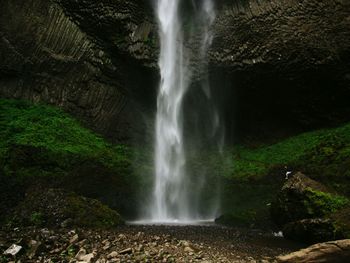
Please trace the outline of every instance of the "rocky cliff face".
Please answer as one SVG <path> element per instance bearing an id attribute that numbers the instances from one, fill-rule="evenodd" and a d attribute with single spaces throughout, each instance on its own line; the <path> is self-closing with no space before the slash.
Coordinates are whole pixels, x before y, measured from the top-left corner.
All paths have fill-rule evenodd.
<path id="1" fill-rule="evenodd" d="M 220 11 L 215 27 L 216 38 L 210 54 L 213 71 L 220 72 L 219 76 L 225 89 L 233 91 L 230 101 L 236 109 L 236 114 L 226 114 L 228 124 L 232 118 L 237 120 L 235 125 L 240 127 L 242 132 L 267 134 L 272 131 L 309 129 L 321 126 L 326 123 L 333 124 L 348 120 L 349 108 L 347 101 L 350 96 L 349 68 L 350 58 L 350 2 L 341 0 L 318 1 L 314 0 L 273 0 L 269 1 L 255 0 L 248 1 L 220 1 Z"/>
<path id="2" fill-rule="evenodd" d="M 91 127 L 105 135 L 115 139 L 124 140 L 129 138 L 131 130 L 135 130 L 133 126 L 133 120 L 138 119 L 141 105 L 136 99 L 150 93 L 147 86 L 153 80 L 156 71 L 148 72 L 155 60 L 152 56 L 158 56 L 149 51 L 153 39 L 147 11 L 141 4 L 135 4 L 131 1 L 69 1 L 55 1 L 35 0 L 25 1 L 17 0 L 13 1 L 1 0 L 0 31 L 0 91 L 1 97 L 21 98 L 54 104 L 62 107 L 87 123 Z"/>
<path id="3" fill-rule="evenodd" d="M 157 65 L 158 47 L 157 32 L 152 12 L 151 1 L 102 0 L 97 2 L 92 0 L 29 0 L 24 2 L 20 0 L 0 0 L 1 9 L 0 18 L 0 91 L 1 97 L 21 98 L 51 103 L 62 107 L 84 121 L 91 127 L 114 140 L 128 140 L 133 132 L 144 130 L 139 125 L 144 117 L 151 116 L 154 108 L 158 78 Z M 300 1 L 292 0 L 241 0 L 231 1 L 221 0 L 217 2 L 217 19 L 213 29 L 215 36 L 213 45 L 210 51 L 210 77 L 216 98 L 220 102 L 229 134 L 256 135 L 279 134 L 283 135 L 328 124 L 332 125 L 348 120 L 350 108 L 347 102 L 350 97 L 350 3 L 345 0 L 304 0 Z"/>

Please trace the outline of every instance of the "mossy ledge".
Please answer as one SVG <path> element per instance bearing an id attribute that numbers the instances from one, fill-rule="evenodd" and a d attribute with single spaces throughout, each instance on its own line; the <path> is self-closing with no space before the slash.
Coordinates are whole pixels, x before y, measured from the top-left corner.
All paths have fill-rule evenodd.
<path id="1" fill-rule="evenodd" d="M 1 215 L 7 214 L 22 200 L 27 189 L 34 185 L 44 188 L 61 188 L 75 192 L 80 195 L 100 200 L 114 209 L 126 214 L 131 211 L 130 207 L 135 207 L 136 178 L 131 167 L 132 152 L 129 146 L 123 145 L 112 145 L 98 135 L 86 128 L 79 122 L 58 108 L 41 104 L 35 104 L 25 101 L 0 99 L 0 195 L 1 199 L 0 204 Z"/>
<path id="2" fill-rule="evenodd" d="M 83 197 L 71 192 L 60 189 L 46 189 L 34 188 L 27 193 L 25 199 L 18 205 L 9 221 L 9 224 L 42 226 L 59 227 L 69 227 L 104 228 L 110 228 L 124 224 L 124 222 L 119 214 L 97 200 Z"/>

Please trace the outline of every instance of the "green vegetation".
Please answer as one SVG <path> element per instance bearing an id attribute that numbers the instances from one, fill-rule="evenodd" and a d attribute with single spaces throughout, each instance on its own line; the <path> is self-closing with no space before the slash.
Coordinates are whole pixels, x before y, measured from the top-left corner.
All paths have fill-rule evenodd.
<path id="1" fill-rule="evenodd" d="M 99 199 L 103 199 L 107 204 L 114 204 L 116 209 L 123 212 L 135 202 L 135 191 L 133 186 L 137 185 L 138 180 L 133 172 L 132 165 L 133 152 L 130 147 L 123 145 L 113 145 L 107 142 L 101 137 L 83 126 L 75 119 L 56 107 L 17 100 L 10 100 L 0 99 L 0 182 L 4 182 L 0 187 L 1 198 L 0 205 L 0 217 L 18 202 L 23 196 L 25 189 L 33 185 L 42 185 L 46 187 L 58 187 L 75 191 L 80 194 Z M 33 224 L 39 224 L 41 219 L 36 213 L 32 217 Z M 11 185 L 16 186 L 16 195 L 11 190 Z M 115 204 L 116 197 L 120 202 Z"/>
<path id="2" fill-rule="evenodd" d="M 61 175 L 70 170 L 74 165 L 85 160 L 95 160 L 107 167 L 118 170 L 119 174 L 127 172 L 131 164 L 131 151 L 125 146 L 121 145 L 113 146 L 105 141 L 104 139 L 85 128 L 77 121 L 59 109 L 50 106 L 42 105 L 35 105 L 25 101 L 9 100 L 0 100 L 0 162 L 5 169 L 6 174 L 11 174 L 16 173 L 17 176 L 25 176 L 32 175 L 37 176 L 44 175 Z"/>
<path id="3" fill-rule="evenodd" d="M 316 175 L 333 176 L 340 175 L 350 177 L 350 169 L 344 169 L 344 163 L 350 164 L 350 123 L 339 128 L 320 130 L 306 133 L 293 137 L 272 145 L 268 145 L 257 148 L 249 148 L 242 146 L 237 147 L 232 151 L 226 152 L 226 158 L 230 158 L 226 165 L 223 172 L 224 176 L 228 178 L 242 180 L 251 177 L 260 177 L 268 175 L 270 171 L 276 168 L 282 168 L 287 165 L 295 169 L 299 169 Z"/>
<path id="4" fill-rule="evenodd" d="M 61 252 L 60 256 L 62 259 L 62 257 L 66 259 L 68 261 L 69 261 L 77 254 L 78 250 L 77 246 L 73 244 L 69 245 L 66 249 Z M 57 260 L 58 263 L 58 258 Z M 52 261 L 55 262 L 56 262 L 56 261 Z"/>
<path id="5" fill-rule="evenodd" d="M 210 167 L 215 167 L 212 173 L 223 175 L 223 215 L 222 219 L 227 224 L 242 225 L 246 220 L 246 225 L 250 225 L 255 222 L 267 222 L 269 217 L 269 205 L 273 200 L 284 182 L 285 165 L 295 171 L 300 171 L 322 183 L 344 196 L 350 196 L 349 180 L 350 176 L 350 134 L 350 123 L 338 128 L 320 130 L 306 133 L 286 139 L 275 144 L 251 148 L 244 146 L 237 146 L 232 150 L 226 150 L 221 157 L 224 161 L 218 161 L 219 157 L 207 158 Z M 311 215 L 315 213 L 324 215 L 336 211 L 348 203 L 348 199 L 337 195 L 333 195 L 321 192 L 309 191 L 306 200 L 305 208 L 310 207 L 316 211 L 310 211 Z M 255 212 L 255 218 L 249 217 L 251 211 Z"/>
<path id="6" fill-rule="evenodd" d="M 34 178 L 37 185 L 39 177 L 50 184 L 55 183 L 60 187 L 75 191 L 80 194 L 93 193 L 93 198 L 100 198 L 102 193 L 107 193 L 103 198 L 117 198 L 124 206 L 118 211 L 125 212 L 136 207 L 136 193 L 144 196 L 153 185 L 150 179 L 153 172 L 151 149 L 143 148 L 136 149 L 122 145 L 113 145 L 107 142 L 100 136 L 85 128 L 75 119 L 55 107 L 16 100 L 0 99 L 0 180 L 5 183 L 0 187 L 2 200 L 9 200 L 8 196 L 3 197 L 3 193 L 8 192 L 18 182 L 30 182 Z M 295 171 L 299 170 L 335 189 L 345 196 L 350 195 L 350 190 L 348 182 L 350 175 L 350 123 L 341 127 L 305 133 L 274 144 L 251 148 L 242 145 L 226 150 L 221 156 L 205 148 L 200 154 L 188 152 L 188 172 L 193 176 L 205 176 L 209 182 L 203 198 L 210 203 L 216 189 L 211 189 L 211 182 L 222 181 L 221 190 L 223 196 L 222 205 L 224 213 L 228 212 L 227 218 L 239 225 L 252 225 L 256 222 L 269 221 L 268 207 L 284 180 L 284 166 L 290 167 Z M 346 198 L 325 194 L 321 192 L 309 191 L 309 200 L 318 202 L 320 209 L 324 209 L 331 213 L 349 202 Z M 43 219 L 37 210 L 33 210 L 33 214 L 29 216 L 33 224 L 40 224 Z M 0 211 L 6 211 L 9 202 L 0 203 Z M 78 211 L 82 205 L 72 202 Z M 17 196 L 13 202 L 16 203 L 22 196 Z M 103 225 L 112 225 L 107 219 Z M 9 178 L 15 178 L 16 182 L 12 182 Z"/>
<path id="7" fill-rule="evenodd" d="M 307 187 L 306 192 L 306 196 L 304 202 L 304 204 L 308 210 L 308 214 L 313 215 L 319 216 L 330 215 L 335 212 L 349 204 L 349 200 L 345 197 L 315 190 Z"/>
<path id="8" fill-rule="evenodd" d="M 66 201 L 67 206 L 65 208 L 63 212 L 68 218 L 72 218 L 72 224 L 77 226 L 81 226 L 97 228 L 110 228 L 118 225 L 123 224 L 123 221 L 118 213 L 96 200 L 84 198 L 78 196 L 74 194 L 69 194 Z"/>
<path id="9" fill-rule="evenodd" d="M 66 191 L 61 189 L 45 189 L 35 188 L 27 192 L 26 197 L 16 207 L 12 216 L 8 222 L 11 225 L 24 225 L 47 226 L 60 226 L 69 227 L 73 226 L 95 228 L 109 228 L 124 224 L 124 222 L 121 217 L 116 211 L 111 209 L 97 200 L 80 196 L 73 192 Z"/>

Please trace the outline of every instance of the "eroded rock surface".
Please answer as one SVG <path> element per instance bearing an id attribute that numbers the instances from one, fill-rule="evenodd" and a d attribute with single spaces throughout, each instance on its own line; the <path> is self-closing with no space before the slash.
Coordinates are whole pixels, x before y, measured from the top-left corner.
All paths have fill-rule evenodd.
<path id="1" fill-rule="evenodd" d="M 283 256 L 277 257 L 277 261 L 281 263 L 296 263 L 294 262 L 303 263 L 321 262 L 328 263 L 340 263 L 347 262 L 350 257 L 350 242 L 349 238 L 344 240 L 341 240 L 329 242 L 324 243 L 316 244 L 305 249 Z"/>

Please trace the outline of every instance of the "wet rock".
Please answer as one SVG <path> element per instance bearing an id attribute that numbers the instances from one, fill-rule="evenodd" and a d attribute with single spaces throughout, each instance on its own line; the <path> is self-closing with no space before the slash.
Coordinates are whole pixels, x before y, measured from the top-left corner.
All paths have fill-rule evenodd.
<path id="1" fill-rule="evenodd" d="M 316 244 L 305 249 L 300 250 L 296 252 L 286 255 L 277 257 L 277 261 L 280 263 L 294 263 L 296 262 L 301 263 L 318 262 L 341 263 L 348 262 L 350 255 L 350 242 L 349 238 L 344 240 L 341 240 L 323 243 Z"/>
<path id="2" fill-rule="evenodd" d="M 315 243 L 344 238 L 344 233 L 342 233 L 341 229 L 336 227 L 333 221 L 329 219 L 324 219 L 318 218 L 320 219 L 306 219 L 286 224 L 283 228 L 283 234 L 285 238 L 298 241 L 302 241 L 308 243 Z"/>
<path id="3" fill-rule="evenodd" d="M 277 225 L 282 226 L 287 223 L 310 218 L 322 218 L 331 214 L 344 207 L 348 203 L 347 199 L 336 195 L 332 193 L 322 184 L 313 180 L 299 172 L 291 177 L 283 186 L 276 199 L 271 206 L 271 215 L 273 220 Z"/>
<path id="4" fill-rule="evenodd" d="M 3 254 L 6 255 L 10 255 L 15 256 L 21 251 L 22 247 L 23 246 L 21 246 L 14 244 L 12 245 L 7 249 L 5 250 Z"/>

